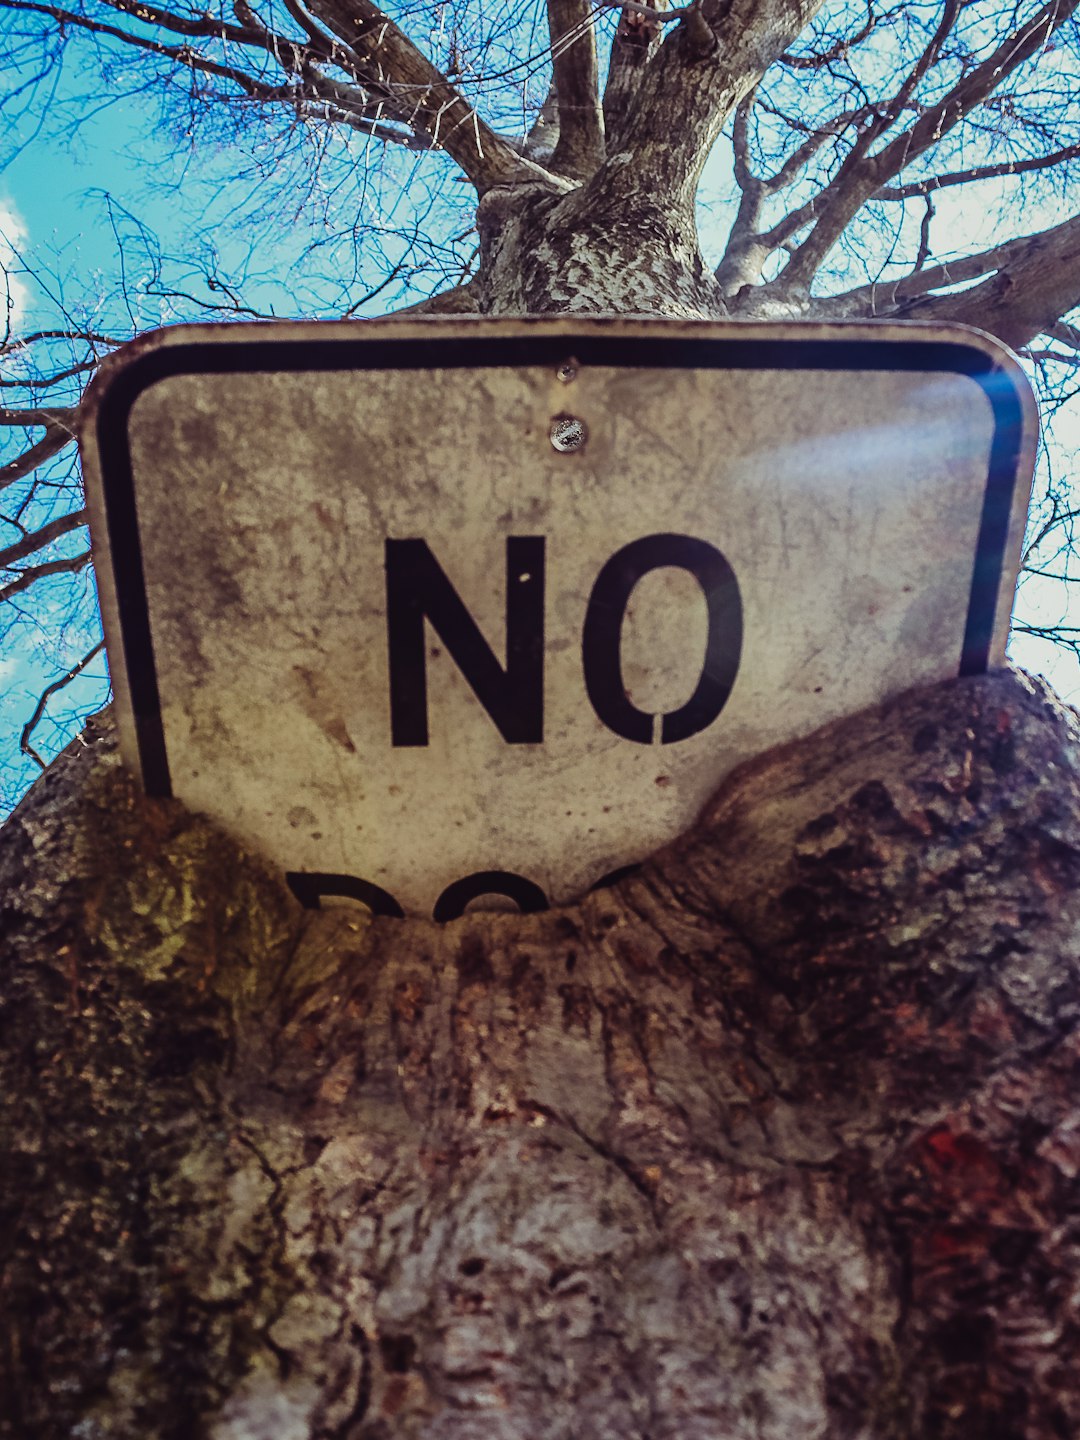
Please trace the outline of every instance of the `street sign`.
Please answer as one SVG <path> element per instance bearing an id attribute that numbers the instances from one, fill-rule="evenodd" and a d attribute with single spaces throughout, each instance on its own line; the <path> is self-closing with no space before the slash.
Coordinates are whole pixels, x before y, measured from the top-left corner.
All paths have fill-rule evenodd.
<path id="1" fill-rule="evenodd" d="M 680 833 L 738 761 L 914 686 L 1001 664 L 1030 487 L 1036 429 L 1034 403 L 1016 360 L 978 331 L 895 325 L 759 325 L 564 317 L 520 320 L 447 319 L 181 327 L 157 332 L 119 351 L 95 382 L 83 443 L 93 540 L 124 755 L 150 794 L 177 796 L 278 861 L 305 904 L 352 896 L 379 912 L 455 916 L 470 904 L 533 908 L 568 901 Z"/>

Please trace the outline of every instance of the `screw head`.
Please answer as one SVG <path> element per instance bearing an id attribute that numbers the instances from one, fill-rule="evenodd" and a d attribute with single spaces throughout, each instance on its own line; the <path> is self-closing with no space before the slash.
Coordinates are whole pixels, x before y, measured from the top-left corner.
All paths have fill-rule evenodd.
<path id="1" fill-rule="evenodd" d="M 585 421 L 574 416 L 563 415 L 555 417 L 552 421 L 549 432 L 550 441 L 554 449 L 562 454 L 577 451 L 583 448 L 588 437 L 588 431 Z"/>

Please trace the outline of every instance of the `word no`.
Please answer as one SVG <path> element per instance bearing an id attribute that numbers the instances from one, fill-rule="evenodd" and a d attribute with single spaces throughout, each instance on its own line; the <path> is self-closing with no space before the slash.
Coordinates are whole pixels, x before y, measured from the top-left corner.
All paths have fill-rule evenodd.
<path id="1" fill-rule="evenodd" d="M 685 740 L 706 728 L 718 717 L 732 690 L 741 655 L 743 627 L 741 596 L 733 570 L 721 552 L 703 539 L 663 532 L 635 540 L 614 553 L 600 569 L 586 604 L 582 635 L 582 659 L 585 689 L 596 715 L 608 729 L 628 741 L 650 745 L 658 728 L 661 745 Z M 425 621 L 431 625 L 507 744 L 540 744 L 543 740 L 545 569 L 545 537 L 533 536 L 506 538 L 505 666 L 500 664 L 471 615 L 424 539 L 386 539 L 385 557 L 391 734 L 394 747 L 426 746 L 429 742 L 425 637 Z M 657 718 L 631 703 L 623 683 L 620 653 L 621 628 L 632 591 L 645 573 L 667 567 L 685 570 L 699 583 L 707 604 L 708 634 L 702 670 L 692 696 L 680 707 Z"/>

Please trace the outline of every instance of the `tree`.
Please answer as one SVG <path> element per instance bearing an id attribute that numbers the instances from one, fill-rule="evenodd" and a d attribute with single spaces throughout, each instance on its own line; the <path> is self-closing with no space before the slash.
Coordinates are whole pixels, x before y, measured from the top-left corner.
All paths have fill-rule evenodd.
<path id="1" fill-rule="evenodd" d="M 136 794 L 100 721 L 49 770 L 5 828 L 0 853 L 6 1167 L 1 1178 L 8 1330 L 0 1364 L 0 1436 L 684 1436 L 1047 1440 L 1080 1430 L 1080 1395 L 1067 1367 L 1077 1341 L 1076 922 L 1078 754 L 1070 719 L 1019 677 L 999 675 L 912 695 L 760 759 L 733 776 L 695 830 L 615 888 L 544 916 L 467 916 L 449 927 L 299 911 L 273 874 L 202 820 Z M 418 6 L 383 12 L 362 0 L 205 10 L 101 0 L 78 7 L 5 0 L 10 35 L 48 71 L 63 46 L 93 43 L 123 84 L 162 91 L 186 128 L 219 122 L 238 145 L 255 130 L 286 148 L 335 127 L 429 156 L 453 206 L 452 166 L 473 186 L 478 247 L 465 275 L 420 303 L 429 312 L 599 310 L 715 316 L 879 316 L 974 321 L 1028 352 L 1056 385 L 1080 347 L 1069 314 L 1080 301 L 1080 218 L 1045 218 L 1080 157 L 1071 101 L 1075 4 L 839 7 L 705 0 L 674 11 L 629 3 L 618 10 L 601 90 L 594 8 L 575 0 L 549 3 L 550 90 L 515 134 L 523 95 L 509 57 L 531 15 Z M 2 599 L 90 565 L 85 547 L 53 553 L 84 521 L 72 486 L 56 485 L 60 508 L 30 527 L 35 468 L 66 453 L 74 407 L 52 403 L 119 338 L 74 321 L 6 344 L 31 403 L 3 414 L 38 437 L 0 473 L 17 500 Z M 1005 180 L 1042 223 L 957 256 L 935 227 L 952 192 Z M 720 263 L 705 263 L 694 214 L 702 167 L 723 135 L 738 201 Z M 1049 489 L 1035 544 L 1039 565 L 1072 524 L 1067 492 Z M 208 268 L 215 304 L 244 315 L 241 293 Z"/>

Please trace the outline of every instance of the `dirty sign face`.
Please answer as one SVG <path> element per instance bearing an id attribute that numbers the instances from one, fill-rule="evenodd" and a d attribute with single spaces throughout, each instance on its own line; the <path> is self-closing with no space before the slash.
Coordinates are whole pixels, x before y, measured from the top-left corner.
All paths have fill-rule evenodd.
<path id="1" fill-rule="evenodd" d="M 125 753 L 151 794 L 173 794 L 276 859 L 305 903 L 349 895 L 384 913 L 455 915 L 472 902 L 533 908 L 570 899 L 680 833 L 738 761 L 914 686 L 1001 663 L 1031 476 L 1033 405 L 1015 361 L 977 332 L 906 327 L 781 327 L 562 318 L 548 321 L 437 321 L 175 328 L 121 351 L 100 380 L 84 445 L 97 565 Z"/>

